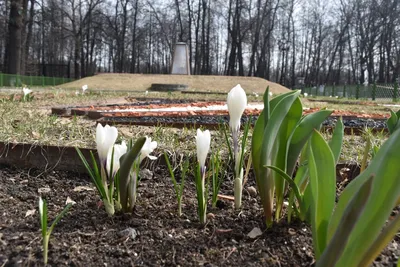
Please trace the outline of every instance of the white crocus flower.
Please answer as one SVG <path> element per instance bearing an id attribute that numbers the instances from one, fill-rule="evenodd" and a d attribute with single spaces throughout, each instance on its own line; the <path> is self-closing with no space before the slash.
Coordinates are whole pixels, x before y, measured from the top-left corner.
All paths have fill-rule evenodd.
<path id="1" fill-rule="evenodd" d="M 273 93 L 271 92 L 269 92 L 269 96 L 272 97 L 273 95 Z"/>
<path id="2" fill-rule="evenodd" d="M 33 91 L 29 89 L 25 87 L 24 86 L 23 91 L 24 96 L 25 96 L 31 93 Z"/>
<path id="3" fill-rule="evenodd" d="M 158 158 L 157 157 L 150 155 L 157 146 L 157 142 L 155 141 L 151 141 L 151 138 L 146 136 L 146 141 L 141 150 L 141 153 L 139 158 L 139 162 L 141 162 L 144 158 L 148 157 L 150 160 L 154 160 Z"/>
<path id="4" fill-rule="evenodd" d="M 228 93 L 227 102 L 228 110 L 230 118 L 229 125 L 230 123 L 230 127 L 233 132 L 238 131 L 240 127 L 240 120 L 243 113 L 247 105 L 247 97 L 245 92 L 239 83 L 238 85 L 231 89 L 232 90 Z"/>
<path id="5" fill-rule="evenodd" d="M 338 96 L 335 96 L 335 98 L 338 98 Z"/>
<path id="6" fill-rule="evenodd" d="M 205 163 L 210 146 L 211 136 L 209 130 L 204 131 L 204 132 L 199 129 L 197 129 L 196 142 L 197 153 L 197 157 L 198 161 L 200 164 L 201 169 L 204 169 L 205 165 Z"/>
<path id="7" fill-rule="evenodd" d="M 307 97 L 308 95 L 308 93 L 304 93 L 304 97 Z"/>
<path id="8" fill-rule="evenodd" d="M 98 124 L 96 130 L 96 141 L 97 149 L 99 156 L 101 164 L 102 162 L 103 167 L 106 161 L 109 150 L 112 148 L 116 140 L 118 135 L 118 131 L 115 127 L 111 127 L 108 125 L 104 126 L 104 127 L 100 124 Z"/>
<path id="9" fill-rule="evenodd" d="M 88 88 L 88 85 L 83 85 L 82 87 L 83 95 Z"/>
<path id="10" fill-rule="evenodd" d="M 113 150 L 113 149 L 109 149 L 107 156 L 107 173 L 110 174 L 111 164 L 111 160 L 113 163 L 112 176 L 114 176 L 119 169 L 120 167 L 120 160 L 121 156 L 125 154 L 127 151 L 127 146 L 125 142 L 123 140 L 121 144 L 115 144 L 114 146 L 114 156 L 112 156 Z M 113 162 L 112 160 L 113 157 Z"/>

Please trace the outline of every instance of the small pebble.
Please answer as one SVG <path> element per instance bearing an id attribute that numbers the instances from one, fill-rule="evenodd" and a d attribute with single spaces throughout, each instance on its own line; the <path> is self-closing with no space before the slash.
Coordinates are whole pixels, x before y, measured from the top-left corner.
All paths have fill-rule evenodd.
<path id="1" fill-rule="evenodd" d="M 212 213 L 208 213 L 206 217 L 207 217 L 207 219 L 211 220 L 215 218 L 215 215 Z"/>
<path id="2" fill-rule="evenodd" d="M 253 197 L 256 197 L 257 195 L 257 191 L 255 187 L 251 186 L 247 188 L 248 193 Z"/>

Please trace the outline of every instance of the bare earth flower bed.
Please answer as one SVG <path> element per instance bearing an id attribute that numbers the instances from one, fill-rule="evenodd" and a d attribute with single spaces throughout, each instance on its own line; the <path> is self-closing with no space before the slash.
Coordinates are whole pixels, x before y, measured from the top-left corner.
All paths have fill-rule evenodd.
<path id="1" fill-rule="evenodd" d="M 132 215 L 118 215 L 111 218 L 106 215 L 103 207 L 99 207 L 99 198 L 87 175 L 64 172 L 52 172 L 44 175 L 35 170 L 24 170 L 10 169 L 2 166 L 0 172 L 0 210 L 2 217 L 0 225 L 0 266 L 42 266 L 42 255 L 40 225 L 37 208 L 38 192 L 50 188 L 49 192 L 41 194 L 49 201 L 49 222 L 64 206 L 64 202 L 68 196 L 77 202 L 56 227 L 49 242 L 49 266 L 285 266 L 309 266 L 314 263 L 311 232 L 306 224 L 299 222 L 288 224 L 283 220 L 266 231 L 258 197 L 253 197 L 245 190 L 243 201 L 243 210 L 236 212 L 229 201 L 219 201 L 216 209 L 209 208 L 208 223 L 204 228 L 199 224 L 196 208 L 195 188 L 192 181 L 186 183 L 183 201 L 183 216 L 179 218 L 176 212 L 176 201 L 168 172 L 164 167 L 157 167 L 152 171 L 143 172 L 139 190 L 138 202 Z M 399 254 L 400 239 L 398 235 L 375 262 L 373 266 L 393 266 Z M 222 193 L 231 195 L 232 181 L 226 181 L 222 189 Z M 261 228 L 262 234 L 254 238 L 247 236 L 256 227 Z M 35 213 L 27 216 L 27 211 L 36 209 Z M 252 178 L 246 186 L 255 185 Z"/>

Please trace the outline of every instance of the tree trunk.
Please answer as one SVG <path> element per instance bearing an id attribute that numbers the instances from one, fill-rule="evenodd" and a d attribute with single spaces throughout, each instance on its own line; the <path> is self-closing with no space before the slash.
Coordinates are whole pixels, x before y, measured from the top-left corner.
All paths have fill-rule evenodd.
<path id="1" fill-rule="evenodd" d="M 21 36 L 23 24 L 22 12 L 22 0 L 13 0 L 11 1 L 9 21 L 8 27 L 9 31 L 8 54 L 8 73 L 13 74 L 20 74 L 21 50 Z"/>

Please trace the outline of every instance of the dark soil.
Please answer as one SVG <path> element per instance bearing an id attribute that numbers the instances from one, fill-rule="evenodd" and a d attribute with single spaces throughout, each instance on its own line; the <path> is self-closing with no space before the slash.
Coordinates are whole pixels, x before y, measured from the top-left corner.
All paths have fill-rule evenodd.
<path id="1" fill-rule="evenodd" d="M 232 208 L 233 202 L 219 201 L 216 209 L 209 207 L 208 212 L 212 213 L 205 228 L 199 224 L 196 210 L 195 189 L 192 182 L 188 181 L 185 187 L 182 218 L 177 216 L 176 200 L 171 181 L 165 167 L 157 167 L 153 170 L 142 175 L 137 205 L 133 214 L 117 215 L 111 218 L 107 216 L 103 207 L 99 207 L 99 200 L 96 190 L 73 191 L 79 186 L 94 187 L 86 175 L 64 172 L 54 172 L 43 174 L 36 170 L 20 170 L 0 167 L 0 213 L 0 266 L 42 266 L 41 236 L 38 209 L 38 192 L 45 188 L 50 188 L 49 192 L 41 194 L 48 201 L 50 222 L 62 208 L 68 196 L 77 202 L 55 228 L 50 239 L 49 254 L 49 265 L 54 266 L 309 266 L 314 263 L 311 232 L 306 224 L 299 222 L 293 222 L 289 225 L 283 220 L 266 231 L 264 226 L 262 212 L 258 197 L 252 197 L 246 190 L 243 196 L 243 209 L 239 213 Z M 393 266 L 399 254 L 400 239 L 398 235 L 376 262 L 375 266 Z M 264 233 L 253 240 L 246 235 L 255 227 L 260 228 Z M 226 181 L 223 186 L 222 194 L 231 194 L 232 181 Z M 35 214 L 26 216 L 27 210 L 36 210 Z M 137 233 L 136 237 L 131 237 L 132 229 Z M 245 187 L 253 185 L 251 181 Z"/>

